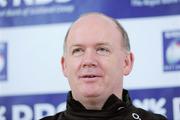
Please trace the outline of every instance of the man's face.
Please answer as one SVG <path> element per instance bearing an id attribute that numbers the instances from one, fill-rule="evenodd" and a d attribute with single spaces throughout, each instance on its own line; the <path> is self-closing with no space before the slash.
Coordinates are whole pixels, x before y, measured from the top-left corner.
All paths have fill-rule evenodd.
<path id="1" fill-rule="evenodd" d="M 122 89 L 122 80 L 124 75 L 128 74 L 127 65 L 127 54 L 122 46 L 122 36 L 120 32 L 116 26 L 113 22 L 106 18 L 99 18 L 93 17 L 95 18 L 83 18 L 76 22 L 72 27 L 69 33 L 67 40 L 66 47 L 66 51 L 62 60 L 62 64 L 64 75 L 68 78 L 71 89 L 72 89 L 73 95 L 77 96 L 92 97 L 96 97 L 104 95 L 104 96 L 108 96 Z"/>

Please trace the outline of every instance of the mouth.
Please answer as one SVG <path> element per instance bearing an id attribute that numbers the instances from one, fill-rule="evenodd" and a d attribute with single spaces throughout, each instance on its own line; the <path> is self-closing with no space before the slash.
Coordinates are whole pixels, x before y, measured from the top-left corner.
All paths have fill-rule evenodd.
<path id="1" fill-rule="evenodd" d="M 86 75 L 82 75 L 79 77 L 80 79 L 85 81 L 88 82 L 96 81 L 103 76 L 92 74 L 88 74 Z"/>
<path id="2" fill-rule="evenodd" d="M 96 75 L 86 75 L 82 76 L 82 78 L 94 78 L 99 76 Z"/>

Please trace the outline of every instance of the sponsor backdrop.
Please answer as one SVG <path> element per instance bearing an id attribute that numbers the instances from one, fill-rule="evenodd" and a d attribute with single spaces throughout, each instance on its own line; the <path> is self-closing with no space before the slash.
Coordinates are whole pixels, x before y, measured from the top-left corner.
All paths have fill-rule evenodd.
<path id="1" fill-rule="evenodd" d="M 111 0 L 107 1 L 91 0 L 0 0 L 0 120 L 37 120 L 42 117 L 47 115 L 51 115 L 66 108 L 65 107 L 66 95 L 69 89 L 67 81 L 62 73 L 60 63 L 60 58 L 62 54 L 62 46 L 65 34 L 67 30 L 74 20 L 78 18 L 81 14 L 94 11 L 104 13 L 117 19 L 125 28 L 129 34 L 132 50 L 135 55 L 135 62 L 133 71 L 129 76 L 125 77 L 124 84 L 124 88 L 129 89 L 135 105 L 154 112 L 167 116 L 169 120 L 180 120 L 180 0 Z"/>

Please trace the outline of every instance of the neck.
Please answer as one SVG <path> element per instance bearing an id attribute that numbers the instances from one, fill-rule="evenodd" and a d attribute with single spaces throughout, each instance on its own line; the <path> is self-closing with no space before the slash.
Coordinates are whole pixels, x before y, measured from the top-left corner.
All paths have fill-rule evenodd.
<path id="1" fill-rule="evenodd" d="M 103 106 L 108 98 L 101 99 L 100 97 L 96 98 L 83 98 L 85 99 L 78 101 L 82 104 L 83 104 L 84 107 L 89 110 L 101 110 Z"/>
<path id="2" fill-rule="evenodd" d="M 78 101 L 88 110 L 101 110 L 103 107 L 108 98 L 113 94 L 115 95 L 120 99 L 122 99 L 122 90 L 118 91 L 120 92 L 115 92 L 111 94 L 107 95 L 109 96 L 105 96 L 91 97 L 82 97 L 82 96 L 79 98 L 77 99 L 74 95 L 73 98 Z"/>

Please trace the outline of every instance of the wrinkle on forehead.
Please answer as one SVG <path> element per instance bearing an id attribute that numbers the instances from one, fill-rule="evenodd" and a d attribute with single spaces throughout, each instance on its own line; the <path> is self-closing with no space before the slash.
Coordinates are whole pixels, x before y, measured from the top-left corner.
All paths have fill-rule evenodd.
<path id="1" fill-rule="evenodd" d="M 113 32 L 113 34 L 118 34 L 120 36 L 120 40 L 119 45 L 120 43 L 123 47 L 123 42 L 122 38 L 123 40 L 122 32 L 114 21 L 110 17 L 103 15 L 105 14 L 97 13 L 88 13 L 90 14 L 86 14 L 82 16 L 72 24 L 68 31 L 64 44 L 64 52 L 66 48 L 65 46 L 67 45 L 67 44 L 69 40 L 67 39 L 74 39 L 73 33 L 74 34 L 75 34 L 81 31 L 88 30 L 89 30 L 89 32 L 87 34 L 89 35 L 90 33 L 90 29 L 92 29 L 94 30 L 91 30 L 92 34 L 90 35 L 93 35 L 97 33 L 97 32 L 101 32 L 102 33 L 108 34 L 107 31 L 110 33 L 112 33 L 112 31 L 116 31 L 115 33 Z M 106 30 L 106 33 L 105 32 Z"/>
<path id="2" fill-rule="evenodd" d="M 99 13 L 90 13 L 92 14 L 87 14 L 81 17 L 76 21 L 75 21 L 71 27 L 71 28 L 70 32 L 73 28 L 76 28 L 76 26 L 83 25 L 87 26 L 90 25 L 90 27 L 93 27 L 93 25 L 100 25 L 105 24 L 103 25 L 108 25 L 112 26 L 113 29 L 113 27 L 117 29 L 119 28 L 117 26 L 112 19 L 107 16 L 104 15 Z"/>
<path id="3" fill-rule="evenodd" d="M 98 30 L 103 30 L 100 32 L 107 31 L 111 32 L 112 28 L 113 29 L 117 30 L 120 36 L 122 36 L 121 32 L 114 21 L 110 18 L 109 17 L 99 13 L 90 13 L 92 14 L 87 14 L 79 18 L 77 21 L 73 23 L 69 31 L 69 33 L 67 37 L 67 40 L 71 35 L 71 33 L 78 32 L 78 31 L 83 29 L 85 30 L 89 29 L 93 29 L 94 33 L 99 32 Z"/>

